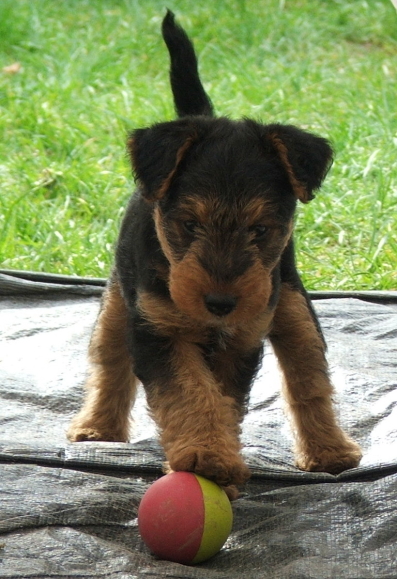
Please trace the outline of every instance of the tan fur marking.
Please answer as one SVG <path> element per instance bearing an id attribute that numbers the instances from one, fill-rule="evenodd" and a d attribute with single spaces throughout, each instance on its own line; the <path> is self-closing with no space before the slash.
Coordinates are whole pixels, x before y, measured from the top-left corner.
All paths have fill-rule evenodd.
<path id="1" fill-rule="evenodd" d="M 186 153 L 196 139 L 196 135 L 190 137 L 186 139 L 185 143 L 179 148 L 177 152 L 175 161 L 175 165 L 173 169 L 164 180 L 162 184 L 158 190 L 155 196 L 154 200 L 158 200 L 162 199 L 168 190 L 173 179 L 175 175 L 179 165 Z"/>
<path id="2" fill-rule="evenodd" d="M 240 207 L 236 202 L 237 207 L 229 207 L 228 212 L 231 216 L 236 215 L 236 223 L 243 225 L 241 226 L 249 227 L 256 224 L 262 224 L 277 227 L 279 224 L 274 217 L 275 208 L 273 203 L 260 197 L 254 197 L 245 205 Z M 181 201 L 178 207 L 181 213 L 186 212 L 187 219 L 189 215 L 194 218 L 201 224 L 207 224 L 214 220 L 214 216 L 224 211 L 224 208 L 218 197 L 201 199 L 197 196 L 188 196 Z"/>
<path id="3" fill-rule="evenodd" d="M 181 213 L 186 212 L 186 216 L 191 216 L 191 218 L 195 218 L 199 223 L 204 224 L 210 221 L 215 212 L 219 206 L 219 200 L 215 198 L 216 199 L 207 199 L 203 200 L 196 196 L 186 196 L 186 198 L 182 200 L 178 207 Z"/>
<path id="4" fill-rule="evenodd" d="M 170 264 L 172 264 L 175 260 L 172 250 L 168 242 L 164 229 L 163 224 L 163 220 L 160 208 L 156 205 L 153 212 L 153 217 L 155 225 L 156 233 L 158 239 L 160 243 L 161 248 L 163 252 Z"/>
<path id="5" fill-rule="evenodd" d="M 132 371 L 132 362 L 127 347 L 126 333 L 128 320 L 126 307 L 118 283 L 113 282 L 106 290 L 96 327 L 90 344 L 89 353 L 92 369 L 86 384 L 86 399 L 80 412 L 72 421 L 67 434 L 70 441 L 93 440 L 116 441 L 129 441 L 129 416 L 131 408 L 135 399 L 137 380 Z"/>
<path id="6" fill-rule="evenodd" d="M 361 457 L 360 447 L 344 433 L 337 423 L 332 401 L 333 388 L 329 378 L 323 342 L 312 319 L 304 297 L 301 293 L 284 283 L 274 318 L 271 341 L 285 377 L 284 391 L 296 430 L 297 454 L 297 464 L 301 469 L 337 473 L 345 469 L 357 466 Z"/>
<path id="7" fill-rule="evenodd" d="M 221 324 L 232 328 L 241 324 L 246 325 L 266 311 L 272 288 L 270 276 L 270 271 L 265 270 L 258 259 L 245 274 L 228 284 L 215 282 L 199 264 L 194 254 L 190 253 L 181 261 L 171 267 L 169 287 L 172 299 L 178 308 L 193 319 L 200 320 L 204 323 L 215 325 Z M 204 303 L 204 296 L 211 293 L 229 294 L 237 297 L 237 308 L 224 319 L 217 320 L 207 310 Z"/>
<path id="8" fill-rule="evenodd" d="M 290 182 L 295 194 L 296 198 L 300 200 L 301 202 L 306 203 L 310 200 L 306 187 L 297 179 L 295 175 L 292 167 L 288 159 L 288 150 L 283 141 L 279 138 L 277 134 L 273 134 L 268 135 L 277 151 L 282 162 L 287 172 Z"/>
<path id="9" fill-rule="evenodd" d="M 174 303 L 169 299 L 157 296 L 148 292 L 140 292 L 138 296 L 137 307 L 146 320 L 152 324 L 160 335 L 171 337 L 178 335 L 190 336 L 193 341 L 202 338 L 206 328 L 205 324 L 200 324 L 197 320 L 193 320 L 177 309 Z"/>
<path id="10" fill-rule="evenodd" d="M 259 260 L 256 260 L 252 266 L 248 269 L 246 273 L 238 278 L 233 284 L 233 289 L 238 297 L 240 303 L 231 316 L 235 316 L 236 323 L 243 323 L 248 320 L 250 321 L 256 317 L 258 317 L 266 311 L 272 290 L 271 272 L 265 269 Z"/>
<path id="11" fill-rule="evenodd" d="M 262 198 L 254 198 L 249 201 L 247 205 L 242 208 L 242 215 L 247 227 L 260 224 L 271 226 L 275 226 L 280 225 L 275 220 L 273 216 L 275 209 L 273 203 Z"/>

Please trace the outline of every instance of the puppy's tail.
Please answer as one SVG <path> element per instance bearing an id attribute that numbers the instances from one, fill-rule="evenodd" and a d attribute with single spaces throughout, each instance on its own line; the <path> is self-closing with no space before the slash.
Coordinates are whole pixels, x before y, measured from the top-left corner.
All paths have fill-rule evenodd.
<path id="1" fill-rule="evenodd" d="M 176 111 L 179 117 L 194 115 L 199 115 L 214 116 L 213 106 L 210 99 L 204 89 L 199 77 L 197 58 L 192 43 L 183 29 L 175 21 L 174 14 L 168 9 L 162 24 L 162 34 L 170 55 L 171 66 L 170 69 L 170 78 Z"/>

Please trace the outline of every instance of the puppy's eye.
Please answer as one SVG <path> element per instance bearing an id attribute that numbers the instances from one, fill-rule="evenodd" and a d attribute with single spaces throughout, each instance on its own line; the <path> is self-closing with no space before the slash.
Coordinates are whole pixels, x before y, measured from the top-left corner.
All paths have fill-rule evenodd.
<path id="1" fill-rule="evenodd" d="M 265 236 L 268 230 L 266 226 L 261 224 L 259 224 L 254 226 L 250 227 L 250 233 L 251 231 L 254 235 L 254 241 L 258 241 L 263 239 Z"/>
<path id="2" fill-rule="evenodd" d="M 184 221 L 183 224 L 185 231 L 189 233 L 190 234 L 194 234 L 200 226 L 200 225 L 197 221 L 193 220 L 186 220 L 188 221 Z"/>

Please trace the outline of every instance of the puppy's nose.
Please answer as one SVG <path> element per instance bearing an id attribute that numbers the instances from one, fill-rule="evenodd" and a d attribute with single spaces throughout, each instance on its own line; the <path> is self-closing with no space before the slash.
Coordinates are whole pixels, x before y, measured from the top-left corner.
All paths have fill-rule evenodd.
<path id="1" fill-rule="evenodd" d="M 225 316 L 230 313 L 235 309 L 237 301 L 236 297 L 230 295 L 218 294 L 208 294 L 204 296 L 204 300 L 207 310 L 211 313 L 215 315 L 220 317 Z"/>

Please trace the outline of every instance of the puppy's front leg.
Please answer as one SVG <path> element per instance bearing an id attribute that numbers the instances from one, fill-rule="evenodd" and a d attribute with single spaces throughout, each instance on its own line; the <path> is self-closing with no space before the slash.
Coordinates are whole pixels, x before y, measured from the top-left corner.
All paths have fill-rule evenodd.
<path id="1" fill-rule="evenodd" d="M 240 454 L 239 434 L 240 430 L 240 412 L 233 397 L 222 395 L 221 389 L 205 362 L 201 349 L 198 345 L 183 338 L 175 337 L 161 343 L 154 335 L 145 335 L 135 326 L 137 330 L 135 345 L 141 351 L 136 351 L 136 373 L 144 384 L 150 409 L 160 430 L 161 440 L 170 469 L 177 471 L 192 471 L 213 480 L 223 486 L 243 484 L 249 478 L 249 471 Z"/>
<path id="2" fill-rule="evenodd" d="M 114 441 L 126 442 L 129 438 L 130 411 L 135 399 L 137 382 L 136 378 L 133 372 L 132 361 L 128 348 L 128 312 L 117 281 L 111 280 L 104 294 L 101 309 L 92 337 L 89 350 L 89 354 L 91 365 L 91 372 L 86 384 L 86 397 L 82 408 L 72 421 L 67 433 L 69 440 L 73 442 L 89 440 Z"/>
<path id="3" fill-rule="evenodd" d="M 360 447 L 344 433 L 337 423 L 332 401 L 333 388 L 330 382 L 325 354 L 325 344 L 314 313 L 311 309 L 307 298 L 298 290 L 284 282 L 281 287 L 280 297 L 275 314 L 273 329 L 269 337 L 276 353 L 285 378 L 285 394 L 293 419 L 296 431 L 297 447 L 297 465 L 304 470 L 329 472 L 335 474 L 358 465 L 361 458 Z"/>

